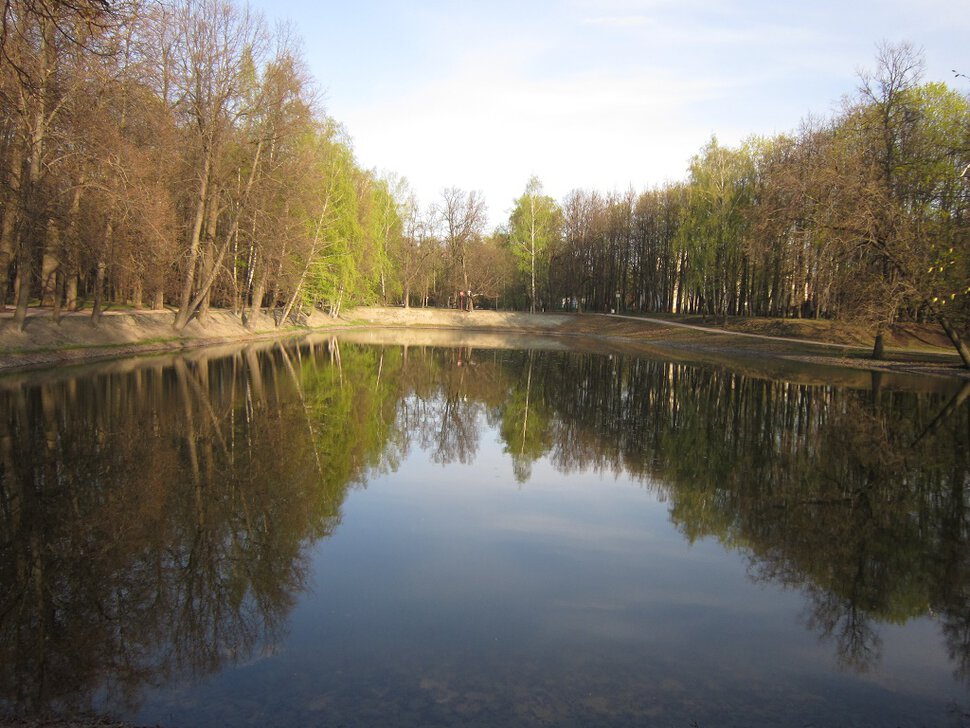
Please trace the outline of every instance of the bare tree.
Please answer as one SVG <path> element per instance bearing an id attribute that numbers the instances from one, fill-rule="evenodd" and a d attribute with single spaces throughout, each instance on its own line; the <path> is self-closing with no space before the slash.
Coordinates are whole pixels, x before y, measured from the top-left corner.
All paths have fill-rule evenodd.
<path id="1" fill-rule="evenodd" d="M 470 244 L 482 234 L 486 221 L 486 205 L 480 193 L 473 191 L 467 193 L 457 188 L 453 187 L 443 190 L 440 212 L 442 217 L 444 240 L 453 270 L 453 275 L 457 277 L 463 291 L 469 291 L 468 252 Z"/>
<path id="2" fill-rule="evenodd" d="M 252 111 L 244 87 L 254 64 L 258 64 L 266 48 L 267 39 L 261 19 L 225 0 L 183 0 L 169 21 L 173 23 L 177 41 L 172 47 L 173 90 L 174 110 L 186 131 L 194 180 L 190 205 L 193 211 L 186 237 L 178 311 L 174 324 L 176 329 L 182 329 L 202 305 L 218 273 L 230 241 L 226 239 L 204 251 L 203 247 L 206 219 L 218 221 L 220 196 L 222 154 L 236 125 Z"/>

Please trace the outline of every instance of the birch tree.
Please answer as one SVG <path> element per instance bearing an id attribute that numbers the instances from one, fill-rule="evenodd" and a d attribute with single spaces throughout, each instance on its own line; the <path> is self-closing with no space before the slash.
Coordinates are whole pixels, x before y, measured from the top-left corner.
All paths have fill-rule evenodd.
<path id="1" fill-rule="evenodd" d="M 510 238 L 511 248 L 522 270 L 529 276 L 529 307 L 531 313 L 535 313 L 537 305 L 537 280 L 547 268 L 549 251 L 559 234 L 561 215 L 558 205 L 553 198 L 543 194 L 543 187 L 538 177 L 534 176 L 528 181 L 524 193 L 516 201 L 510 219 Z"/>

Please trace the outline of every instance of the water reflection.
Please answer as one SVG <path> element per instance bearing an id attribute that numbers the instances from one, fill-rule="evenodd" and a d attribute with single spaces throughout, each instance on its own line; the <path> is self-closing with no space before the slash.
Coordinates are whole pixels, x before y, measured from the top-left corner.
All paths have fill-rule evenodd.
<path id="1" fill-rule="evenodd" d="M 18 386 L 0 393 L 0 453 L 3 475 L 0 496 L 0 681 L 6 703 L 26 712 L 88 711 L 105 691 L 107 705 L 130 709 L 144 685 L 216 671 L 225 663 L 248 657 L 256 647 L 269 651 L 304 581 L 306 545 L 332 532 L 347 485 L 360 476 L 363 462 L 380 454 L 379 434 L 368 440 L 354 438 L 351 399 L 331 382 L 334 368 L 308 369 L 302 382 L 289 351 L 248 349 L 232 357 L 192 363 L 177 359 L 172 366 L 141 367 L 132 372 L 62 380 L 40 387 Z"/>
<path id="2" fill-rule="evenodd" d="M 667 500 L 671 519 L 688 541 L 711 537 L 748 557 L 750 578 L 799 590 L 806 597 L 804 625 L 829 643 L 843 668 L 866 672 L 881 661 L 880 627 L 930 615 L 938 621 L 955 673 L 970 679 L 970 446 L 969 390 L 902 391 L 880 377 L 857 389 L 745 376 L 733 370 L 620 355 L 339 344 L 336 340 L 312 339 L 293 345 L 251 345 L 226 356 L 136 362 L 87 375 L 49 375 L 46 382 L 7 380 L 0 394 L 0 698 L 8 712 L 133 711 L 146 687 L 217 671 L 226 665 L 272 653 L 306 580 L 308 547 L 336 530 L 348 490 L 375 473 L 392 470 L 417 448 L 438 464 L 475 462 L 484 426 L 497 431 L 519 482 L 526 489 L 534 463 L 545 457 L 561 472 L 626 473 Z"/>

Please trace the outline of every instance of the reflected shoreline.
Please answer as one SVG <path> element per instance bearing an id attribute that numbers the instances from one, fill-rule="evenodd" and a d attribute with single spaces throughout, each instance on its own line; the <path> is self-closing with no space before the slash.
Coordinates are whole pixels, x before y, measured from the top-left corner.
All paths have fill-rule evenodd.
<path id="1" fill-rule="evenodd" d="M 40 316 L 31 318 L 29 335 L 6 327 L 0 328 L 0 378 L 54 366 L 81 366 L 128 357 L 177 356 L 202 348 L 221 348 L 318 336 L 361 336 L 360 340 L 408 345 L 456 346 L 469 345 L 484 348 L 576 349 L 671 358 L 689 362 L 751 367 L 767 376 L 796 376 L 810 368 L 826 367 L 836 379 L 846 371 L 882 372 L 895 376 L 968 379 L 970 375 L 949 352 L 898 352 L 896 360 L 872 361 L 863 347 L 742 333 L 671 321 L 669 325 L 658 320 L 600 314 L 529 314 L 518 312 L 479 311 L 465 316 L 448 309 L 420 309 L 372 308 L 358 310 L 359 320 L 334 320 L 315 311 L 309 318 L 309 329 L 274 330 L 271 317 L 261 316 L 264 331 L 253 333 L 229 311 L 212 311 L 210 326 L 193 321 L 186 335 L 175 339 L 167 325 L 168 312 L 110 312 L 95 329 L 84 316 L 67 317 L 58 324 Z"/>
<path id="2" fill-rule="evenodd" d="M 180 359 L 200 362 L 235 355 L 244 350 L 269 351 L 279 346 L 316 346 L 334 339 L 358 344 L 423 348 L 434 347 L 469 347 L 476 349 L 571 351 L 646 357 L 689 364 L 719 366 L 759 378 L 782 379 L 807 384 L 829 384 L 859 389 L 869 388 L 877 378 L 882 386 L 903 391 L 954 393 L 960 389 L 963 376 L 960 372 L 934 376 L 907 371 L 888 371 L 851 365 L 846 361 L 835 363 L 827 359 L 821 363 L 798 359 L 782 354 L 766 355 L 762 352 L 728 348 L 721 352 L 716 347 L 672 342 L 640 341 L 611 337 L 514 331 L 503 332 L 448 328 L 434 329 L 428 328 L 414 329 L 375 326 L 281 334 L 245 340 L 210 343 L 182 349 L 139 352 L 135 355 L 123 352 L 105 353 L 90 361 L 59 362 L 55 360 L 13 367 L 0 373 L 0 390 L 18 387 L 23 383 L 50 382 L 108 371 L 125 372 L 144 367 L 168 366 Z"/>

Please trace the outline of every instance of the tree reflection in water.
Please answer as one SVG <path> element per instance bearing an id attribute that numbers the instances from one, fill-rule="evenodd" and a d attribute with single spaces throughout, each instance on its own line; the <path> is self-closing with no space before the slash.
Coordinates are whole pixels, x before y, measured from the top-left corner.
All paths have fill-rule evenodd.
<path id="1" fill-rule="evenodd" d="M 742 375 L 737 371 L 619 355 L 356 345 L 312 338 L 296 346 L 250 345 L 230 355 L 108 366 L 96 374 L 7 381 L 0 394 L 0 696 L 8 711 L 35 712 L 131 709 L 145 687 L 205 673 L 273 650 L 306 577 L 308 546 L 334 532 L 348 487 L 363 485 L 369 473 L 393 468 L 417 445 L 438 463 L 474 461 L 484 421 L 499 432 L 520 483 L 527 483 L 533 463 L 546 456 L 561 472 L 594 470 L 628 474 L 668 500 L 671 519 L 689 541 L 709 536 L 748 555 L 751 577 L 797 589 L 806 595 L 805 625 L 833 645 L 843 667 L 864 672 L 880 659 L 879 625 L 935 615 L 958 675 L 970 679 L 970 559 L 967 499 L 970 465 L 967 393 L 902 391 L 880 377 L 864 389 Z"/>
<path id="2" fill-rule="evenodd" d="M 381 452 L 374 440 L 356 439 L 345 414 L 353 409 L 355 388 L 333 386 L 333 367 L 310 367 L 296 380 L 288 351 L 247 348 L 230 357 L 192 362 L 178 359 L 170 366 L 140 366 L 133 371 L 58 380 L 47 385 L 10 387 L 0 394 L 0 453 L 3 475 L 0 496 L 0 680 L 3 702 L 25 712 L 77 712 L 90 710 L 103 690 L 107 706 L 131 708 L 144 686 L 216 671 L 224 664 L 249 657 L 255 649 L 272 650 L 296 595 L 304 586 L 307 544 L 329 534 L 336 525 L 346 489 Z M 307 410 L 292 406 L 297 393 L 307 399 Z"/>

